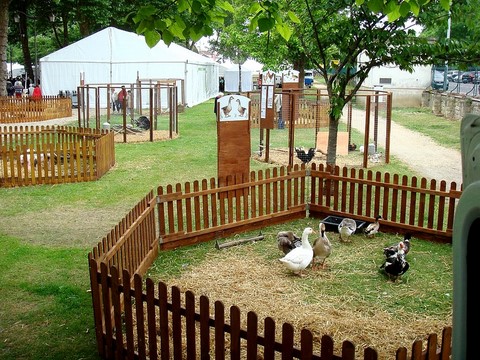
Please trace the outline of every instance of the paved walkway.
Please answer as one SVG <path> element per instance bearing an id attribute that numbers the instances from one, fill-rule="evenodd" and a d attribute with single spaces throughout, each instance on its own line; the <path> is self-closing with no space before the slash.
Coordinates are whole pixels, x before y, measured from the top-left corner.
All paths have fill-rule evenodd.
<path id="1" fill-rule="evenodd" d="M 390 155 L 395 157 L 404 162 L 415 172 L 423 176 L 428 179 L 444 180 L 448 182 L 456 182 L 459 187 L 463 182 L 462 173 L 461 152 L 441 146 L 428 137 L 410 130 L 392 121 L 390 144 Z M 352 127 L 364 134 L 365 124 L 364 112 L 359 110 L 354 110 L 352 118 Z M 378 146 L 385 147 L 386 120 L 379 118 L 378 127 Z M 371 135 L 373 132 L 373 118 L 370 125 Z"/>

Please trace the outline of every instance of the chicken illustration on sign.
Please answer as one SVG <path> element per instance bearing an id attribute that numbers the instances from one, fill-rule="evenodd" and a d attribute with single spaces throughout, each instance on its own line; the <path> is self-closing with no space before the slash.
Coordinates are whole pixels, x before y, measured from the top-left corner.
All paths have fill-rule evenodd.
<path id="1" fill-rule="evenodd" d="M 220 121 L 225 121 L 248 120 L 249 118 L 249 103 L 250 99 L 247 97 L 238 95 L 227 95 L 218 99 L 220 111 Z"/>

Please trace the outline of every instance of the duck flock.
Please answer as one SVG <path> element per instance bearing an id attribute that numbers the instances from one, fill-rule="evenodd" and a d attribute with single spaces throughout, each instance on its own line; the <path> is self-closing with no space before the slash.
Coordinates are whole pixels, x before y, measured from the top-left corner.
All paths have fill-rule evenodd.
<path id="1" fill-rule="evenodd" d="M 299 276 L 304 276 L 304 270 L 311 265 L 311 270 L 324 269 L 327 267 L 326 261 L 332 253 L 332 245 L 327 235 L 325 223 L 320 222 L 317 236 L 311 245 L 309 240 L 309 236 L 316 233 L 314 229 L 310 227 L 306 227 L 303 232 L 301 237 L 297 236 L 293 231 L 289 230 L 278 232 L 277 237 L 278 249 L 285 255 L 279 259 L 286 267 L 290 271 Z M 380 267 L 390 281 L 394 282 L 407 272 L 410 266 L 405 256 L 410 252 L 411 233 L 406 233 L 402 241 L 387 247 L 383 248 L 384 261 Z M 350 242 L 350 236 L 357 231 L 357 225 L 355 220 L 348 218 L 344 218 L 338 225 L 339 238 L 341 242 Z M 363 231 L 365 236 L 372 239 L 379 231 L 382 217 L 377 215 L 374 222 L 369 224 Z"/>

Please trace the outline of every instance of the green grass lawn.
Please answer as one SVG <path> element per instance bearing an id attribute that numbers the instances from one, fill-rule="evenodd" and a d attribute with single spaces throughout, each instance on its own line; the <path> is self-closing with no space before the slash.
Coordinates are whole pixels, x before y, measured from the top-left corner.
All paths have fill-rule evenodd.
<path id="1" fill-rule="evenodd" d="M 116 165 L 98 181 L 72 184 L 48 185 L 7 189 L 0 189 L 0 291 L 2 295 L 2 304 L 0 308 L 0 359 L 98 359 L 89 288 L 87 254 L 125 215 L 146 193 L 157 186 L 214 177 L 217 171 L 217 147 L 216 124 L 212 100 L 189 109 L 179 115 L 179 137 L 175 140 L 150 143 L 123 143 L 115 145 Z M 162 255 L 176 257 L 178 264 L 191 256 L 194 263 L 203 256 L 205 249 L 201 245 L 198 251 L 193 248 Z M 403 174 L 407 167 L 393 158 L 391 163 L 381 169 L 389 172 Z M 295 133 L 297 142 L 311 143 L 315 140 L 312 129 Z M 424 117 L 444 128 L 451 125 L 447 120 L 419 111 Z M 287 146 L 285 131 L 274 138 L 273 146 Z M 251 171 L 275 166 L 251 160 Z M 258 132 L 252 129 L 252 150 L 258 149 Z M 405 117 L 416 117 L 417 113 L 412 109 L 404 112 Z M 449 303 L 437 305 L 442 312 L 448 311 Z M 443 285 L 451 292 L 449 278 L 445 277 Z M 431 131 L 433 127 L 418 127 L 419 131 Z M 171 271 L 176 272 L 176 262 L 172 260 Z M 425 244 L 420 247 L 430 251 L 430 244 Z M 166 128 L 164 120 L 160 120 L 160 127 Z M 420 307 L 427 306 L 419 302 L 412 302 Z"/>

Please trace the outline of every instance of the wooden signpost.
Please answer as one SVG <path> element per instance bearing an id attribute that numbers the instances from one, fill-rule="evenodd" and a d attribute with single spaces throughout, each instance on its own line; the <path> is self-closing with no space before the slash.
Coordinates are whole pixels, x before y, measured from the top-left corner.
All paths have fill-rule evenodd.
<path id="1" fill-rule="evenodd" d="M 265 161 L 268 162 L 269 160 L 269 144 L 270 130 L 274 128 L 274 102 L 275 80 L 275 73 L 268 71 L 261 74 L 262 82 L 260 96 L 260 152 L 265 151 Z M 263 131 L 266 130 L 266 134 L 265 145 L 263 143 Z"/>
<path id="2" fill-rule="evenodd" d="M 250 172 L 251 143 L 250 132 L 250 98 L 239 95 L 226 95 L 218 99 L 217 104 L 217 139 L 218 145 L 217 162 L 218 178 L 224 178 L 231 176 L 238 178 L 248 179 Z"/>

